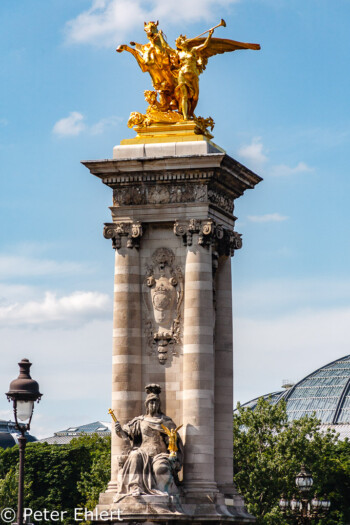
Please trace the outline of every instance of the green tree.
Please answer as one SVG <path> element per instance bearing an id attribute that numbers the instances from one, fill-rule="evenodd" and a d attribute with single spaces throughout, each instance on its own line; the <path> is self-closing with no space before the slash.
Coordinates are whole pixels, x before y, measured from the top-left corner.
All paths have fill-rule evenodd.
<path id="1" fill-rule="evenodd" d="M 49 510 L 67 511 L 65 523 L 72 523 L 74 508 L 82 507 L 92 511 L 96 503 L 100 492 L 104 491 L 110 478 L 110 438 L 100 437 L 96 435 L 87 435 L 71 441 L 68 445 L 49 445 L 45 443 L 29 443 L 26 448 L 25 469 L 24 506 L 35 511 Z M 17 508 L 18 467 L 19 455 L 18 446 L 4 450 L 0 449 L 0 508 L 9 507 Z"/>
<path id="2" fill-rule="evenodd" d="M 80 479 L 76 485 L 81 495 L 83 504 L 81 506 L 90 510 L 94 509 L 98 502 L 99 494 L 105 491 L 111 476 L 111 438 L 98 437 L 97 435 L 92 435 L 73 440 L 72 445 L 80 446 L 85 445 L 90 451 L 90 466 L 88 470 L 82 472 Z"/>
<path id="3" fill-rule="evenodd" d="M 320 431 L 320 422 L 314 417 L 306 417 L 288 422 L 284 400 L 275 405 L 261 398 L 254 410 L 238 406 L 234 418 L 234 451 L 235 471 L 234 480 L 239 491 L 243 496 L 248 509 L 258 519 L 257 523 L 267 525 L 283 525 L 288 523 L 279 511 L 278 503 L 282 492 L 290 499 L 295 491 L 295 476 L 298 472 L 302 463 L 312 470 L 314 481 L 313 491 L 322 496 L 326 492 L 332 502 L 331 511 L 328 517 L 319 523 L 334 525 L 350 523 L 350 441 L 339 441 L 334 431 Z"/>

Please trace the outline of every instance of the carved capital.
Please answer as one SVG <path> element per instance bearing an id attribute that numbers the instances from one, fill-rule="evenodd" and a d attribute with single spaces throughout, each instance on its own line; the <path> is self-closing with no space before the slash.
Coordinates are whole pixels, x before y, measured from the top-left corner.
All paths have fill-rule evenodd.
<path id="1" fill-rule="evenodd" d="M 184 245 L 186 246 L 188 245 L 188 241 L 187 236 L 189 229 L 189 222 L 187 221 L 180 221 L 176 220 L 174 224 L 173 231 L 176 236 L 182 237 Z M 191 245 L 192 243 L 192 234 L 191 236 Z"/>
<path id="2" fill-rule="evenodd" d="M 198 234 L 198 244 L 203 245 L 209 245 L 211 241 L 211 237 L 213 233 L 214 223 L 210 218 L 206 221 L 201 221 L 197 219 L 191 219 L 188 221 L 180 221 L 176 220 L 174 226 L 173 230 L 175 235 L 183 237 L 184 246 L 191 246 L 193 241 L 193 234 Z"/>
<path id="3" fill-rule="evenodd" d="M 223 227 L 221 224 L 216 224 L 214 220 L 210 219 L 203 221 L 196 219 L 192 219 L 189 221 L 180 221 L 176 220 L 174 226 L 174 234 L 178 236 L 182 237 L 185 246 L 191 246 L 193 242 L 193 235 L 194 233 L 198 234 L 198 244 L 204 246 L 208 246 L 212 245 L 214 250 L 218 252 L 219 255 L 233 256 L 235 250 L 240 249 L 242 246 L 241 234 Z"/>
<path id="4" fill-rule="evenodd" d="M 142 224 L 138 221 L 133 222 L 127 222 L 107 223 L 105 224 L 103 234 L 106 239 L 112 239 L 112 245 L 114 249 L 119 249 L 122 245 L 122 237 L 127 237 L 126 244 L 126 248 L 139 248 L 140 239 L 143 233 L 142 228 Z"/>
<path id="5" fill-rule="evenodd" d="M 236 249 L 241 249 L 243 244 L 242 239 L 242 235 L 237 232 L 230 230 L 224 230 L 224 234 L 222 238 L 218 240 L 218 251 L 220 255 L 233 256 Z"/>

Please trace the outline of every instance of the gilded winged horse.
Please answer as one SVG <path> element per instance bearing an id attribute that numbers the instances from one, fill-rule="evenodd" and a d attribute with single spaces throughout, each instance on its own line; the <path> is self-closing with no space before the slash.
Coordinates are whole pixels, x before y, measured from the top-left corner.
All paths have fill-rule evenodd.
<path id="1" fill-rule="evenodd" d="M 161 31 L 157 31 L 159 22 L 151 22 L 144 22 L 144 28 L 149 42 L 143 45 L 135 42 L 130 42 L 133 48 L 125 44 L 118 47 L 116 52 L 128 51 L 134 56 L 142 72 L 148 72 L 151 77 L 153 86 L 159 97 L 159 102 L 161 110 L 166 111 L 170 109 L 176 84 L 176 79 L 172 73 L 172 62 L 175 56 L 175 52 L 168 44 Z"/>

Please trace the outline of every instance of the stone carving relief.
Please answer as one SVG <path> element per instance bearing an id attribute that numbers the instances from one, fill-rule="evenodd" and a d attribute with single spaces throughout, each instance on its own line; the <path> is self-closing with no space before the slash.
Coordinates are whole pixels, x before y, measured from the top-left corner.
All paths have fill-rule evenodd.
<path id="1" fill-rule="evenodd" d="M 106 239 L 112 239 L 112 245 L 114 249 L 119 249 L 122 245 L 122 237 L 127 237 L 126 246 L 128 248 L 139 248 L 140 239 L 143 233 L 141 223 L 138 221 L 131 223 L 132 222 L 127 222 L 109 223 L 105 224 L 103 234 Z"/>
<path id="2" fill-rule="evenodd" d="M 230 214 L 232 214 L 234 209 L 234 202 L 233 197 L 228 195 L 222 191 L 220 191 L 216 189 L 209 189 L 208 192 L 208 197 L 209 201 Z"/>
<path id="3" fill-rule="evenodd" d="M 135 186 L 122 187 L 114 190 L 113 201 L 115 207 L 154 204 L 168 204 L 198 202 L 209 202 L 231 215 L 233 213 L 234 205 L 233 197 L 224 191 L 214 187 L 208 189 L 207 185 L 192 182 L 185 184 L 168 183 L 168 184 L 157 183 L 150 185 L 135 184 Z"/>
<path id="4" fill-rule="evenodd" d="M 165 364 L 168 358 L 168 352 L 175 353 L 176 349 L 176 345 L 180 343 L 181 331 L 181 309 L 183 300 L 184 286 L 183 275 L 180 267 L 174 267 L 175 255 L 169 248 L 159 248 L 152 254 L 152 264 L 147 266 L 146 275 L 143 284 L 143 295 L 147 310 L 146 331 L 148 341 L 148 345 L 152 350 L 156 350 L 160 364 Z"/>
<path id="5" fill-rule="evenodd" d="M 205 202 L 208 200 L 207 195 L 207 189 L 205 185 L 201 184 L 156 184 L 148 186 L 137 184 L 133 187 L 122 187 L 114 191 L 113 201 L 114 206 L 118 206 L 157 204 L 166 204 L 192 202 Z"/>

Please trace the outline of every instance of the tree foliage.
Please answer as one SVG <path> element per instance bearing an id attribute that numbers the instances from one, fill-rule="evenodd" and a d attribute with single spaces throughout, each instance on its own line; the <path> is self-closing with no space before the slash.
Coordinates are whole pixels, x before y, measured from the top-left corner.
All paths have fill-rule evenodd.
<path id="1" fill-rule="evenodd" d="M 239 491 L 244 497 L 248 510 L 258 518 L 257 524 L 272 525 L 283 525 L 289 522 L 280 513 L 278 503 L 283 492 L 290 500 L 296 491 L 295 484 L 295 477 L 303 463 L 312 471 L 314 482 L 313 491 L 322 496 L 325 492 L 331 501 L 331 511 L 326 519 L 318 522 L 322 524 L 335 525 L 350 523 L 350 444 L 349 440 L 339 441 L 334 431 L 320 431 L 320 422 L 314 417 L 307 416 L 295 421 L 288 421 L 285 401 L 274 405 L 261 398 L 254 410 L 238 406 L 234 418 L 234 449 L 235 471 L 234 480 Z"/>
<path id="2" fill-rule="evenodd" d="M 24 506 L 39 511 L 47 510 L 66 511 L 66 522 L 71 524 L 75 508 L 85 508 L 89 510 L 93 510 L 98 501 L 98 495 L 105 490 L 110 477 L 110 437 L 101 437 L 94 435 L 87 435 L 71 441 L 68 445 L 49 445 L 45 443 L 29 443 L 26 448 L 25 469 Z M 18 446 L 6 450 L 0 449 L 0 508 L 11 507 L 17 509 L 18 466 L 19 456 Z"/>
<path id="3" fill-rule="evenodd" d="M 315 417 L 307 417 L 288 423 L 285 402 L 274 405 L 261 399 L 254 411 L 239 407 L 234 417 L 234 436 L 235 482 L 239 492 L 243 495 L 249 511 L 258 518 L 258 525 L 284 525 L 288 523 L 279 512 L 278 502 L 283 492 L 290 500 L 295 491 L 295 476 L 303 463 L 313 472 L 314 488 L 319 495 L 327 494 L 331 501 L 332 509 L 328 517 L 319 523 L 330 525 L 350 524 L 350 441 L 338 441 L 334 432 L 320 432 L 320 423 Z M 55 510 L 67 512 L 65 523 L 72 523 L 73 509 L 79 507 L 93 510 L 98 501 L 99 494 L 105 490 L 110 477 L 110 438 L 87 435 L 71 441 L 68 445 L 49 445 L 45 443 L 28 443 L 26 450 L 25 483 L 25 506 L 34 510 Z M 11 507 L 17 509 L 18 465 L 18 446 L 4 450 L 0 449 L 0 508 Z"/>

